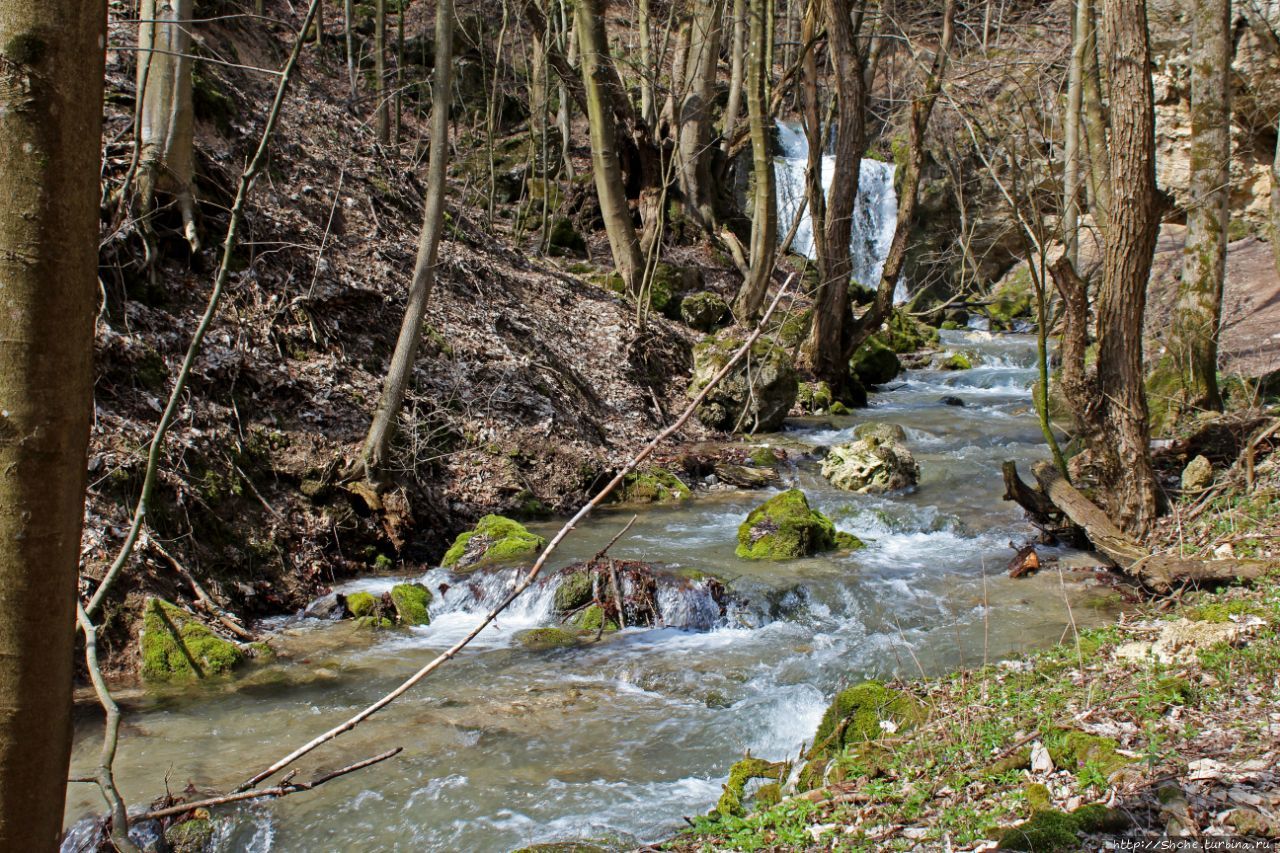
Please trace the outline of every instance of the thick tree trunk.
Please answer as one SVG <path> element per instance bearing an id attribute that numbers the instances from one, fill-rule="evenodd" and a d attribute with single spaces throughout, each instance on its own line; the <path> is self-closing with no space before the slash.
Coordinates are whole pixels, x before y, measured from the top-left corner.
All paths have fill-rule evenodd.
<path id="1" fill-rule="evenodd" d="M 834 69 L 838 114 L 836 125 L 834 178 L 827 198 L 823 257 L 819 264 L 821 277 L 815 297 L 812 325 L 804 353 L 815 377 L 827 382 L 838 395 L 848 385 L 849 367 L 846 353 L 846 337 L 852 320 L 848 294 L 852 264 L 850 252 L 854 209 L 859 188 L 860 165 L 866 144 L 867 88 L 864 74 L 865 58 L 859 48 L 849 5 L 841 0 L 826 0 L 824 6 L 829 45 Z M 851 13 L 860 17 L 865 10 L 865 0 L 857 0 Z"/>
<path id="2" fill-rule="evenodd" d="M 724 12 L 724 0 L 698 0 L 693 14 L 686 72 L 687 89 L 680 110 L 679 157 L 680 188 L 685 197 L 686 209 L 707 229 L 715 222 L 714 193 L 710 176 L 712 103 L 719 55 L 721 24 Z"/>
<path id="3" fill-rule="evenodd" d="M 432 126 L 428 166 L 428 183 L 414 269 L 404 316 L 380 399 L 361 452 L 365 478 L 375 485 L 380 485 L 385 474 L 395 424 L 411 379 L 421 334 L 422 321 L 434 282 L 439 242 L 445 215 L 446 178 L 449 147 L 449 119 L 451 92 L 454 15 L 454 0 L 438 0 L 436 11 L 434 73 L 432 87 Z"/>
<path id="4" fill-rule="evenodd" d="M 600 0 L 579 0 L 575 10 L 583 78 L 585 86 L 595 184 L 616 270 L 621 277 L 628 293 L 635 295 L 639 293 L 644 271 L 644 261 L 627 200 L 618 153 L 617 127 L 611 94 L 614 84 Z"/>
<path id="5" fill-rule="evenodd" d="M 1230 78 L 1232 53 L 1230 0 L 1198 0 L 1192 11 L 1190 193 L 1183 270 L 1164 368 L 1177 377 L 1175 399 L 1169 401 L 1169 412 L 1174 418 L 1197 411 L 1223 408 L 1217 382 L 1217 347 L 1226 259 L 1229 211 L 1231 135 Z"/>
<path id="6" fill-rule="evenodd" d="M 148 229 L 156 192 L 170 193 L 176 201 L 183 221 L 185 235 L 194 252 L 200 247 L 195 221 L 194 172 L 191 35 L 193 0 L 141 0 L 137 76 L 140 146 L 136 184 L 139 213 Z"/>
<path id="7" fill-rule="evenodd" d="M 1144 535 L 1158 510 L 1158 494 L 1149 453 L 1148 415 L 1143 382 L 1142 336 L 1147 286 L 1162 208 L 1155 181 L 1154 109 L 1145 3 L 1141 0 L 1106 0 L 1104 8 L 1111 110 L 1110 184 L 1114 189 L 1106 234 L 1102 285 L 1098 300 L 1098 354 L 1095 381 L 1069 382 L 1066 375 L 1084 375 L 1083 362 L 1067 366 L 1067 355 L 1083 360 L 1083 353 L 1064 353 L 1064 392 L 1073 394 L 1071 404 L 1086 431 L 1108 512 L 1130 535 Z"/>
<path id="8" fill-rule="evenodd" d="M 5 310 L 0 313 L 0 541 L 0 850 L 58 850 L 71 745 L 71 691 L 77 572 L 85 489 L 86 451 L 92 410 L 94 318 L 97 296 L 99 167 L 107 3 L 81 0 L 0 3 L 0 192 L 0 280 L 3 284 Z"/>
<path id="9" fill-rule="evenodd" d="M 747 27 L 746 14 L 746 0 L 733 0 L 731 15 L 732 29 L 730 48 L 730 76 L 728 96 L 722 124 L 722 150 L 727 151 L 739 121 L 745 76 Z"/>
<path id="10" fill-rule="evenodd" d="M 754 187 L 752 206 L 752 225 L 747 275 L 735 301 L 734 312 L 739 322 L 746 322 L 758 314 L 766 296 L 775 260 L 777 245 L 777 210 L 770 127 L 769 71 L 765 63 L 767 52 L 766 0 L 751 0 L 748 14 L 750 19 L 746 97 L 752 147 Z"/>

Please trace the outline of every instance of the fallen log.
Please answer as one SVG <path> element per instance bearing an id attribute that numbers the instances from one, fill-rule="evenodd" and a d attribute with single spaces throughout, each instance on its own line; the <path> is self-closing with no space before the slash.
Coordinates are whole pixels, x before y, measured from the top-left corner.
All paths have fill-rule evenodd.
<path id="1" fill-rule="evenodd" d="M 1237 559 L 1203 560 L 1153 554 L 1117 526 L 1105 512 L 1064 479 L 1054 465 L 1041 461 L 1032 468 L 1044 496 L 1074 524 L 1083 530 L 1096 549 L 1122 570 L 1156 591 L 1166 592 L 1181 584 L 1256 579 L 1280 567 L 1275 561 Z"/>

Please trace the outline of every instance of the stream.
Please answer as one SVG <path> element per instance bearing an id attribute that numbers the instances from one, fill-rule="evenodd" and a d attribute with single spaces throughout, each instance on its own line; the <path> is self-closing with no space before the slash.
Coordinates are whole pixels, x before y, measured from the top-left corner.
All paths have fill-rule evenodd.
<path id="1" fill-rule="evenodd" d="M 1004 571 L 1012 549 L 1034 533 L 1016 505 L 1002 501 L 1001 460 L 1028 462 L 1045 455 L 1039 427 L 1028 403 L 1034 358 L 1033 338 L 944 331 L 944 346 L 978 353 L 981 365 L 965 372 L 910 371 L 853 416 L 790 421 L 785 432 L 760 440 L 780 444 L 798 463 L 780 466 L 784 482 L 805 489 L 811 504 L 869 543 L 866 550 L 779 563 L 751 563 L 734 557 L 736 529 L 750 509 L 777 491 L 702 490 L 679 506 L 646 508 L 610 555 L 707 571 L 725 580 L 739 602 L 720 618 L 699 587 L 659 597 L 665 621 L 699 628 L 628 629 L 583 647 L 530 652 L 513 639 L 521 629 L 553 623 L 554 579 L 534 587 L 455 660 L 376 717 L 301 761 L 300 780 L 399 745 L 405 752 L 387 762 L 295 796 L 221 811 L 216 849 L 242 851 L 405 850 L 505 851 L 531 843 L 584 838 L 619 847 L 666 837 L 714 804 L 729 766 L 746 751 L 771 760 L 797 756 L 837 688 L 863 678 L 935 674 L 1053 644 L 1071 628 L 1110 620 L 1110 599 L 1083 576 L 1049 571 L 1015 582 Z M 475 625 L 515 576 L 513 569 L 462 578 L 433 568 L 408 573 L 434 592 L 431 626 L 381 632 L 296 616 L 272 622 L 273 641 L 285 654 L 236 683 L 154 695 L 130 706 L 116 762 L 117 780 L 129 801 L 140 804 L 192 782 L 201 790 L 227 790 L 266 764 L 374 701 Z M 864 496 L 835 490 L 820 477 L 810 450 L 850 440 L 854 426 L 870 419 L 901 424 L 922 471 L 920 486 L 906 495 Z M 632 511 L 616 508 L 594 514 L 557 552 L 552 567 L 591 557 L 625 524 Z M 102 726 L 94 716 L 78 724 L 71 775 L 88 774 L 95 763 Z M 71 785 L 66 812 L 67 826 L 104 809 L 95 787 Z M 344 590 L 390 588 L 393 578 L 348 583 Z M 560 526 L 555 522 L 530 527 L 547 537 Z M 965 406 L 942 404 L 943 396 L 959 397 Z"/>

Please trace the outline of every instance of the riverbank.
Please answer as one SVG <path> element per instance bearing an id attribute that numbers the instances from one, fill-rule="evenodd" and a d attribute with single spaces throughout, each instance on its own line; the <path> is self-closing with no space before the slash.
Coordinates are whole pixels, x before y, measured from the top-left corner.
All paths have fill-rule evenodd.
<path id="1" fill-rule="evenodd" d="M 1061 644 L 1042 652 L 938 678 L 892 682 L 881 691 L 846 692 L 844 709 L 828 715 L 796 793 L 772 805 L 766 801 L 747 814 L 695 818 L 694 828 L 664 846 L 668 850 L 1053 850 L 1101 849 L 1106 838 L 1168 835 L 1280 837 L 1277 733 L 1280 729 L 1280 580 L 1274 576 L 1250 586 L 1189 593 L 1127 609 L 1114 625 L 1070 632 Z M 1191 519 L 1196 500 L 1180 503 L 1160 543 L 1172 550 L 1181 540 L 1188 555 L 1212 552 L 1229 541 L 1239 553 L 1265 557 L 1280 555 L 1280 468 L 1273 457 L 1257 467 L 1252 489 L 1225 488 Z M 830 744 L 833 723 L 844 730 Z"/>

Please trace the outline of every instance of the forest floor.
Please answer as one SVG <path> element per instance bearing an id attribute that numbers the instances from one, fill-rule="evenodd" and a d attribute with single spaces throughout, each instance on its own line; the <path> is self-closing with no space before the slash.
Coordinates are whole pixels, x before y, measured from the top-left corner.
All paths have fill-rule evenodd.
<path id="1" fill-rule="evenodd" d="M 894 695 L 909 695 L 923 712 L 914 721 L 900 719 L 887 705 L 872 710 L 887 721 L 870 741 L 851 738 L 825 769 L 825 784 L 743 816 L 693 818 L 693 828 L 662 847 L 671 850 L 1102 850 L 1117 839 L 1151 839 L 1166 834 L 1204 841 L 1228 836 L 1280 841 L 1280 576 L 1251 585 L 1183 593 L 1127 608 L 1115 625 L 1069 633 L 1060 645 L 1036 654 L 935 678 L 888 684 Z M 1280 459 L 1272 455 L 1248 473 L 1244 464 L 1231 467 L 1212 490 L 1179 501 L 1150 544 L 1159 550 L 1193 556 L 1280 557 Z"/>

